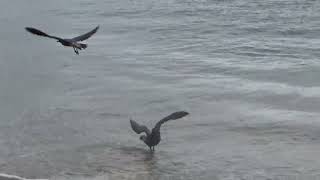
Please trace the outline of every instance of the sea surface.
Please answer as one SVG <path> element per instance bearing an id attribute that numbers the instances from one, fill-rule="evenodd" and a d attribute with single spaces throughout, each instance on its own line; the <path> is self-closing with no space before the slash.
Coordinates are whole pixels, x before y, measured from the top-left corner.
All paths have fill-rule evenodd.
<path id="1" fill-rule="evenodd" d="M 0 172 L 29 178 L 70 179 L 108 179 L 203 180 L 267 180 L 298 179 L 311 180 L 320 179 L 320 18 L 320 1 L 308 0 L 144 0 L 1 0 L 0 7 Z M 130 118 L 151 128 L 157 121 L 171 113 L 180 110 L 188 111 L 190 115 L 182 119 L 166 123 L 161 129 L 162 140 L 153 155 L 130 128 Z M 71 48 L 66 48 L 52 40 L 32 35 L 23 29 L 28 26 L 36 27 L 50 34 L 63 37 L 73 37 L 89 31 L 99 24 L 100 30 L 87 41 L 89 47 L 76 55 Z"/>

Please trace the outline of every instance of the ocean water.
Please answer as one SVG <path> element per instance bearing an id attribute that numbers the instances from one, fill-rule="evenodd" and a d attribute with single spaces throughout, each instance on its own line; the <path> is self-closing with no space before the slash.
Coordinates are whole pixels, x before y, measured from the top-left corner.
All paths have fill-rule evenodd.
<path id="1" fill-rule="evenodd" d="M 30 178 L 69 179 L 188 179 L 221 180 L 320 179 L 320 163 L 318 156 L 320 145 L 320 60 L 320 1 L 310 0 L 267 0 L 263 1 L 247 0 L 137 0 L 26 0 L 1 0 L 0 8 L 0 172 Z M 166 123 L 162 128 L 162 140 L 154 154 L 150 154 L 147 148 L 130 128 L 129 119 L 134 119 L 151 127 L 161 118 L 177 110 L 189 111 L 190 115 L 183 119 Z M 72 37 L 90 30 L 100 24 L 100 31 L 87 41 L 89 47 L 76 56 L 71 48 L 65 48 L 52 40 L 34 36 L 23 30 L 27 26 L 36 27 L 50 34 L 65 37 Z"/>

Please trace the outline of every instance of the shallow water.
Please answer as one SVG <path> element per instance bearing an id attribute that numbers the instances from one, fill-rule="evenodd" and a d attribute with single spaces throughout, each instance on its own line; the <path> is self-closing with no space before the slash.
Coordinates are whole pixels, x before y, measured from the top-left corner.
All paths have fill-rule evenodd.
<path id="1" fill-rule="evenodd" d="M 320 162 L 317 158 L 320 142 L 319 122 L 320 82 L 317 78 L 320 74 L 319 52 L 320 42 L 319 15 L 320 2 L 311 0 L 300 0 L 282 1 L 268 0 L 261 2 L 250 0 L 207 1 L 203 0 L 184 1 L 178 0 L 149 1 L 117 0 L 86 0 L 52 1 L 30 0 L 26 1 L 2 0 L 0 8 L 0 113 L 0 172 L 32 178 L 71 179 L 234 179 L 319 179 Z M 152 155 L 130 128 L 129 119 L 132 118 L 151 127 L 161 118 L 177 110 L 186 110 L 191 114 L 183 119 L 168 123 L 162 127 L 162 141 L 156 149 L 156 153 Z M 24 26 L 33 26 L 55 35 L 71 37 L 87 31 L 99 24 L 101 28 L 88 42 L 89 46 L 77 56 L 71 48 L 64 48 L 53 41 L 33 36 L 24 31 Z"/>

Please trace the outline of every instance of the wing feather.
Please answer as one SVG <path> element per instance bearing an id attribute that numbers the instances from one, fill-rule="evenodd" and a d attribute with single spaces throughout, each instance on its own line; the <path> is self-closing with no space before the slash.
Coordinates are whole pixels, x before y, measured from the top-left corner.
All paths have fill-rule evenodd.
<path id="1" fill-rule="evenodd" d="M 99 28 L 99 26 L 98 26 L 92 30 L 91 31 L 79 36 L 72 38 L 71 40 L 76 42 L 79 41 L 83 41 L 91 37 L 92 35 L 96 33 Z"/>
<path id="2" fill-rule="evenodd" d="M 175 112 L 162 119 L 156 124 L 154 129 L 157 130 L 159 130 L 162 124 L 170 120 L 174 120 L 179 119 L 189 114 L 188 112 L 184 111 L 177 111 L 179 112 Z"/>
<path id="3" fill-rule="evenodd" d="M 143 133 L 141 132 L 145 132 L 147 134 L 145 135 L 150 135 L 150 131 L 146 126 L 138 124 L 136 121 L 132 120 L 130 120 L 130 123 L 133 130 L 134 131 L 138 134 Z"/>
<path id="4" fill-rule="evenodd" d="M 46 33 L 45 33 L 42 31 L 35 28 L 29 27 L 24 28 L 27 29 L 25 30 L 35 35 L 46 37 L 55 39 L 60 40 L 61 38 L 49 35 Z"/>

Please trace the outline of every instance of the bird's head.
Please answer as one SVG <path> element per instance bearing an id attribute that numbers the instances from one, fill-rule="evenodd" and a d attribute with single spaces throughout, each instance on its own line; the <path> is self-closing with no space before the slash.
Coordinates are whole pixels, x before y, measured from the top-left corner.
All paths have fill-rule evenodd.
<path id="1" fill-rule="evenodd" d="M 146 135 L 142 135 L 141 137 L 140 135 L 140 140 L 144 142 L 146 142 L 146 137 L 147 139 Z"/>

